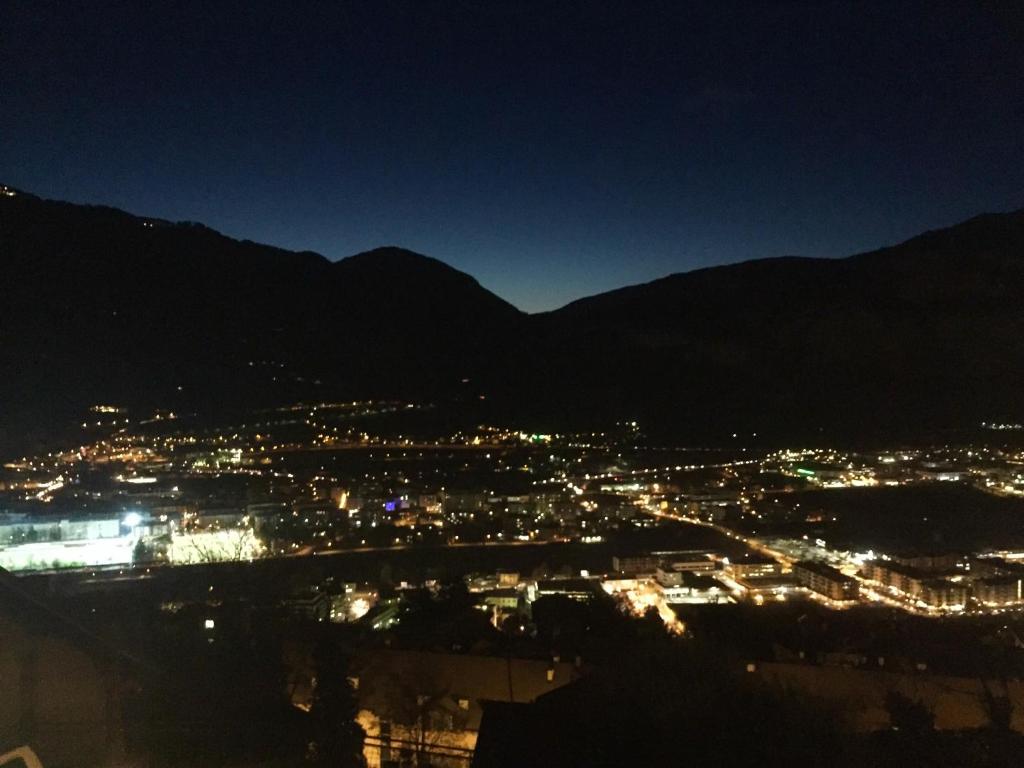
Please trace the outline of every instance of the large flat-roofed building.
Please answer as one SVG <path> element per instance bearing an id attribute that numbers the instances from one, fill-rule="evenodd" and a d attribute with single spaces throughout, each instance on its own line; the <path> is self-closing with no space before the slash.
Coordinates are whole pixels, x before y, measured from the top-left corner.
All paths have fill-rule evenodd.
<path id="1" fill-rule="evenodd" d="M 988 578 L 1000 576 L 1009 576 L 1024 578 L 1024 564 L 1018 560 L 1012 560 L 996 556 L 973 557 L 970 561 L 968 571 L 974 578 Z"/>
<path id="2" fill-rule="evenodd" d="M 832 600 L 843 602 L 856 600 L 859 594 L 859 584 L 855 578 L 846 575 L 825 563 L 814 561 L 801 561 L 794 564 L 793 572 L 800 584 L 817 593 L 825 596 Z"/>
<path id="3" fill-rule="evenodd" d="M 891 561 L 881 560 L 869 560 L 862 565 L 861 572 L 865 578 L 901 593 L 905 596 L 917 598 L 921 595 L 924 583 L 927 579 L 925 575 L 915 568 Z"/>
<path id="4" fill-rule="evenodd" d="M 934 608 L 961 608 L 966 604 L 969 591 L 967 584 L 957 581 L 934 577 L 930 578 L 926 573 L 914 567 L 890 560 L 870 560 L 862 565 L 861 572 L 864 578 L 882 585 L 897 593 L 902 597 L 923 603 Z"/>
<path id="5" fill-rule="evenodd" d="M 498 586 L 504 588 L 516 588 L 520 582 L 520 574 L 518 571 L 510 570 L 505 570 L 499 569 L 496 574 Z"/>
<path id="6" fill-rule="evenodd" d="M 725 567 L 726 572 L 735 579 L 757 578 L 782 575 L 781 564 L 773 558 L 753 552 L 748 552 L 735 558 L 729 558 Z"/>
<path id="7" fill-rule="evenodd" d="M 76 517 L 44 515 L 21 515 L 0 515 L 0 546 L 42 542 L 66 542 L 120 537 L 122 521 L 119 517 L 106 515 L 81 515 Z"/>
<path id="8" fill-rule="evenodd" d="M 506 611 L 515 611 L 519 609 L 521 605 L 523 595 L 516 587 L 499 587 L 498 588 L 485 591 L 479 594 L 483 604 L 489 606 Z"/>
<path id="9" fill-rule="evenodd" d="M 660 566 L 656 569 L 655 576 L 655 581 L 660 585 L 664 587 L 672 587 L 681 585 L 683 580 L 684 572 L 671 569 Z"/>
<path id="10" fill-rule="evenodd" d="M 966 584 L 955 582 L 945 579 L 929 579 L 923 583 L 919 599 L 934 608 L 961 608 L 966 605 L 969 591 Z"/>
<path id="11" fill-rule="evenodd" d="M 1024 579 L 1019 576 L 997 576 L 975 580 L 972 587 L 974 597 L 979 602 L 987 606 L 1001 606 L 1012 605 L 1024 602 Z"/>
<path id="12" fill-rule="evenodd" d="M 584 578 L 569 578 L 565 579 L 555 579 L 541 580 L 537 582 L 536 593 L 538 597 L 551 596 L 562 596 L 581 601 L 589 601 L 597 595 L 600 584 L 598 580 Z"/>
<path id="13" fill-rule="evenodd" d="M 0 515 L 0 568 L 13 571 L 94 565 L 122 564 L 131 562 L 135 538 L 120 517 L 107 515 L 81 515 L 74 517 L 59 515 L 21 515 Z"/>
<path id="14" fill-rule="evenodd" d="M 633 575 L 648 576 L 654 576 L 659 567 L 669 568 L 676 571 L 709 572 L 716 570 L 716 561 L 710 553 L 702 550 L 679 550 L 675 551 L 661 551 L 642 554 L 612 556 L 612 571 Z"/>
<path id="15" fill-rule="evenodd" d="M 656 589 L 667 603 L 714 603 L 731 601 L 728 591 L 721 582 L 708 575 L 686 571 L 665 571 L 660 569 L 655 581 Z"/>
<path id="16" fill-rule="evenodd" d="M 677 571 L 700 572 L 713 572 L 716 568 L 716 562 L 710 554 L 702 551 L 694 551 L 690 552 L 679 552 L 667 553 L 662 556 L 662 562 Z"/>
<path id="17" fill-rule="evenodd" d="M 656 571 L 661 562 L 661 558 L 653 554 L 641 554 L 637 555 L 621 555 L 613 556 L 612 561 L 612 570 L 618 572 L 633 575 L 653 575 Z"/>
<path id="18" fill-rule="evenodd" d="M 967 559 L 963 554 L 956 552 L 940 552 L 938 553 L 899 553 L 891 557 L 894 562 L 926 572 L 933 573 L 951 571 L 956 569 Z"/>

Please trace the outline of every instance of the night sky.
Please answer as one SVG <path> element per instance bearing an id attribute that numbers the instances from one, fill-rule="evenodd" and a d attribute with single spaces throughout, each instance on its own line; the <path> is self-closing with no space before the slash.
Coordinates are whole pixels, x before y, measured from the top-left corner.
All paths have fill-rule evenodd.
<path id="1" fill-rule="evenodd" d="M 0 9 L 0 181 L 47 197 L 115 205 L 136 213 L 205 223 L 228 234 L 336 258 L 390 243 L 435 256 L 474 275 L 486 286 L 529 312 L 550 309 L 584 295 L 707 265 L 785 254 L 839 256 L 887 244 L 982 213 L 1024 207 L 1024 22 L 1011 3 L 736 4 L 427 2 L 283 3 L 268 11 L 253 3 L 80 3 L 7 0 Z"/>

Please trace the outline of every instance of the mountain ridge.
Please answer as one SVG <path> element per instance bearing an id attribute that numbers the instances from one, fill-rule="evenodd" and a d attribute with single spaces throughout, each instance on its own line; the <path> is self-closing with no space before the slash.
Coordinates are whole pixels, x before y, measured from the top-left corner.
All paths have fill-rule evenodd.
<path id="1" fill-rule="evenodd" d="M 0 402 L 10 416 L 0 426 L 0 444 L 37 443 L 91 404 L 116 400 L 140 409 L 162 407 L 208 411 L 325 396 L 395 397 L 453 403 L 486 403 L 485 417 L 552 429 L 595 426 L 622 418 L 639 419 L 665 440 L 718 440 L 737 431 L 776 435 L 778 440 L 828 434 L 862 436 L 875 427 L 898 434 L 1007 418 L 1020 419 L 1016 396 L 1024 377 L 1024 211 L 983 215 L 885 247 L 843 258 L 777 257 L 697 269 L 583 298 L 546 313 L 526 314 L 444 261 L 390 245 L 333 261 L 311 251 L 294 251 L 232 238 L 193 222 L 169 223 L 104 206 L 80 206 L 9 191 L 0 197 L 0 238 L 6 279 L 0 287 L 0 336 L 7 362 L 0 384 Z M 279 375 L 254 379 L 253 361 L 272 361 Z"/>
<path id="2" fill-rule="evenodd" d="M 752 258 L 669 273 L 644 282 L 629 284 L 590 295 L 580 297 L 553 309 L 530 313 L 516 308 L 523 315 L 547 315 L 560 312 L 583 302 L 661 283 L 723 270 L 789 263 L 825 263 L 870 258 L 884 255 L 893 250 L 919 242 L 924 242 L 935 236 L 942 237 L 953 231 L 995 222 L 1016 220 L 1020 229 L 1024 229 L 1024 207 L 1002 212 L 988 212 L 977 214 L 954 224 L 925 231 L 893 244 L 842 256 L 807 256 L 796 254 Z M 14 192 L 17 196 L 59 206 L 67 206 L 122 216 L 144 223 L 187 230 L 200 229 L 226 241 L 243 245 L 250 245 L 284 254 L 313 258 L 328 265 L 352 264 L 381 257 L 392 260 L 409 258 L 410 263 L 418 260 L 464 276 L 505 303 L 514 306 L 498 294 L 482 286 L 474 276 L 449 264 L 441 259 L 399 245 L 380 245 L 336 260 L 309 249 L 297 250 L 262 243 L 246 238 L 237 238 L 223 233 L 201 222 L 183 220 L 177 221 L 133 213 L 117 207 L 103 204 L 83 204 L 45 198 L 8 185 L 0 184 L 0 189 Z"/>

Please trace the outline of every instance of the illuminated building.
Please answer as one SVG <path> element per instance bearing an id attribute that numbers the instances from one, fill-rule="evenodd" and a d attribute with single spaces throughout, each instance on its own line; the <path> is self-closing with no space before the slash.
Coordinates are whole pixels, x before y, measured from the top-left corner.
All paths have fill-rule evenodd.
<path id="1" fill-rule="evenodd" d="M 932 608 L 956 608 L 961 609 L 967 603 L 968 589 L 966 584 L 958 583 L 944 579 L 933 579 L 923 582 L 920 599 Z"/>
<path id="2" fill-rule="evenodd" d="M 126 519 L 108 516 L 86 516 L 70 519 L 62 517 L 15 515 L 6 517 L 0 524 L 0 567 L 13 571 L 96 565 L 112 565 L 130 563 L 139 532 L 136 528 L 142 521 L 137 513 L 129 513 L 133 516 L 131 529 L 125 527 Z"/>
<path id="3" fill-rule="evenodd" d="M 849 601 L 857 599 L 859 592 L 859 583 L 853 578 L 824 563 L 813 561 L 801 561 L 794 564 L 793 573 L 801 585 L 834 601 Z"/>
<path id="4" fill-rule="evenodd" d="M 913 567 L 892 561 L 870 560 L 862 565 L 861 572 L 865 579 L 882 585 L 908 599 L 916 600 L 934 608 L 961 608 L 967 603 L 968 585 L 942 578 L 929 577 L 925 572 Z"/>
<path id="5" fill-rule="evenodd" d="M 12 544 L 32 543 L 40 541 L 80 541 L 98 539 L 116 538 L 121 535 L 121 519 L 116 516 L 105 516 L 95 517 L 81 516 L 74 519 L 63 517 L 16 515 L 8 515 L 0 519 L 0 546 Z"/>
<path id="6" fill-rule="evenodd" d="M 520 575 L 518 571 L 497 570 L 497 580 L 499 587 L 514 587 L 518 586 L 520 579 Z"/>
<path id="7" fill-rule="evenodd" d="M 962 554 L 955 552 L 943 552 L 941 553 L 919 554 L 897 554 L 892 556 L 891 560 L 896 563 L 923 571 L 934 572 L 952 571 L 962 564 L 965 558 Z"/>
<path id="8" fill-rule="evenodd" d="M 923 573 L 915 568 L 890 561 L 878 560 L 868 560 L 863 563 L 861 572 L 866 579 L 890 588 L 907 596 L 916 598 L 921 594 L 926 577 Z"/>
<path id="9" fill-rule="evenodd" d="M 585 602 L 595 598 L 598 582 L 594 580 L 583 578 L 570 578 L 566 579 L 557 579 L 541 580 L 537 582 L 537 597 L 554 596 L 558 595 Z"/>
<path id="10" fill-rule="evenodd" d="M 976 580 L 972 586 L 973 595 L 977 601 L 987 606 L 1000 606 L 1017 604 L 1024 601 L 1024 580 L 1019 576 L 997 576 Z"/>
<path id="11" fill-rule="evenodd" d="M 660 557 L 649 554 L 644 555 L 622 556 L 613 556 L 612 561 L 612 567 L 614 571 L 634 575 L 653 575 L 660 564 Z"/>
<path id="12" fill-rule="evenodd" d="M 484 605 L 490 606 L 503 611 L 514 611 L 518 610 L 521 604 L 522 595 L 516 588 L 510 587 L 504 587 L 483 592 L 480 596 Z"/>
<path id="13" fill-rule="evenodd" d="M 659 567 L 655 580 L 656 588 L 666 603 L 674 604 L 687 603 L 714 603 L 731 600 L 727 591 L 720 582 L 709 576 L 686 571 L 665 570 Z"/>
<path id="14" fill-rule="evenodd" d="M 709 554 L 698 551 L 684 552 L 666 553 L 662 558 L 664 562 L 670 565 L 672 569 L 677 571 L 700 572 L 713 572 L 716 568 L 716 563 Z"/>
<path id="15" fill-rule="evenodd" d="M 757 578 L 782 575 L 781 564 L 774 559 L 757 553 L 747 552 L 742 557 L 734 559 L 729 558 L 724 561 L 726 572 L 735 579 Z"/>

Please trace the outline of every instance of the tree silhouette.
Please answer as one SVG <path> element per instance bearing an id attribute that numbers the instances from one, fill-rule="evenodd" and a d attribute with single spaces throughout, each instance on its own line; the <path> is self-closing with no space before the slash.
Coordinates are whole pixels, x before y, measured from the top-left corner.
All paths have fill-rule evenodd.
<path id="1" fill-rule="evenodd" d="M 314 651 L 314 661 L 316 673 L 310 715 L 310 724 L 312 732 L 311 760 L 315 765 L 336 768 L 355 768 L 366 765 L 363 753 L 364 731 L 357 721 L 358 707 L 354 688 L 348 677 L 349 661 L 347 656 L 336 644 L 323 640 Z"/>

